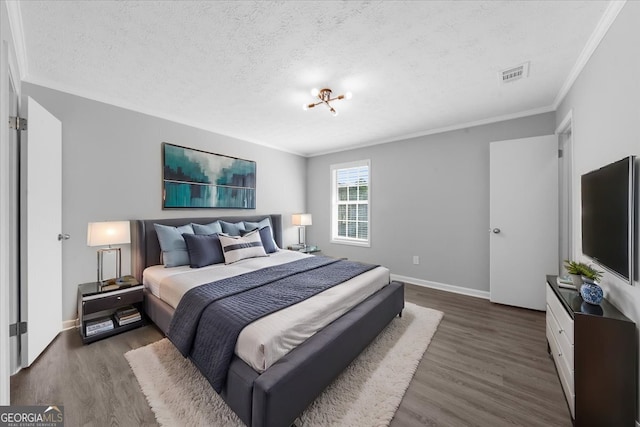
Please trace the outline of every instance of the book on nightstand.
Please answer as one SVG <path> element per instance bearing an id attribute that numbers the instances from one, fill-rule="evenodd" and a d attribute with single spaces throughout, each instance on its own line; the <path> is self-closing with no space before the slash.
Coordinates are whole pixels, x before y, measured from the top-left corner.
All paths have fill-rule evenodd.
<path id="1" fill-rule="evenodd" d="M 114 313 L 114 317 L 119 326 L 128 325 L 126 324 L 134 323 L 142 319 L 140 312 L 136 308 L 132 306 L 128 306 L 118 310 Z"/>
<path id="2" fill-rule="evenodd" d="M 114 324 L 111 318 L 102 318 L 86 322 L 86 326 L 85 330 L 86 332 L 86 336 L 89 336 L 108 331 L 114 329 Z"/>

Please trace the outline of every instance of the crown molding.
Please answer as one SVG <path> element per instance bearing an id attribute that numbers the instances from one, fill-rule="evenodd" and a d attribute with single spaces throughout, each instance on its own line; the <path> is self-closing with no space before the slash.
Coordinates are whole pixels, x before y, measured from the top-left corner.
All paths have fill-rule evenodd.
<path id="1" fill-rule="evenodd" d="M 546 106 L 529 110 L 488 118 L 470 122 L 462 123 L 444 127 L 436 128 L 411 134 L 407 134 L 358 145 L 306 155 L 308 157 L 313 157 L 353 150 L 378 145 L 421 137 L 469 128 L 520 118 L 556 111 L 553 106 Z"/>
<path id="2" fill-rule="evenodd" d="M 559 105 L 568 93 L 590 58 L 597 48 L 622 9 L 626 3 L 626 0 L 611 1 L 598 23 L 596 27 L 579 56 L 561 88 L 556 96 L 553 105 L 554 109 L 557 109 Z"/>
<path id="3" fill-rule="evenodd" d="M 556 110 L 565 97 L 624 6 L 628 0 L 615 0 L 610 2 L 559 91 L 552 105 L 531 110 L 433 129 L 426 131 L 392 137 L 363 144 L 315 153 L 304 153 L 285 149 L 257 140 L 247 139 L 241 136 L 220 133 L 207 124 L 201 123 L 181 117 L 137 106 L 120 100 L 93 94 L 80 92 L 45 79 L 34 79 L 29 73 L 25 39 L 20 4 L 19 0 L 5 0 L 9 23 L 14 43 L 18 70 L 21 80 L 78 96 L 171 121 L 226 136 L 238 139 L 279 151 L 308 158 L 373 146 L 393 142 L 451 131 L 549 112 Z"/>
<path id="4" fill-rule="evenodd" d="M 20 75 L 20 79 L 23 80 L 28 76 L 28 65 L 25 40 L 24 35 L 23 23 L 20 6 L 20 2 L 16 0 L 6 0 L 5 2 L 8 15 L 9 24 L 14 44 L 18 68 Z"/>
<path id="5" fill-rule="evenodd" d="M 555 111 L 553 107 L 549 106 L 488 118 L 420 132 L 393 137 L 364 144 L 346 147 L 334 150 L 307 154 L 278 147 L 258 140 L 248 139 L 244 137 L 221 132 L 206 124 L 151 109 L 140 108 L 139 106 L 125 102 L 119 99 L 88 93 L 46 79 L 28 78 L 25 82 L 102 103 L 188 126 L 251 143 L 282 152 L 307 158 L 347 151 L 420 137 L 473 127 Z"/>

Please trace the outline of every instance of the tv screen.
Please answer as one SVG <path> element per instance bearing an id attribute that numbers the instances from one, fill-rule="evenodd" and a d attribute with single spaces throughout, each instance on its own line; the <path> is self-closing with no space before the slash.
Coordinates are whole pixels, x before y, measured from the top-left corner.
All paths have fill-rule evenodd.
<path id="1" fill-rule="evenodd" d="M 631 276 L 632 254 L 633 210 L 633 171 L 634 157 L 631 156 L 581 176 L 582 214 L 582 250 L 584 254 L 594 259 L 597 263 L 628 280 Z"/>

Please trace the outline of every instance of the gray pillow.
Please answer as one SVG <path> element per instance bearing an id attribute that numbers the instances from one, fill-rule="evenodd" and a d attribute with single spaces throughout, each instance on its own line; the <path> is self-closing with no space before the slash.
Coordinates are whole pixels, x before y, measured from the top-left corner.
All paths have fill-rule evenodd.
<path id="1" fill-rule="evenodd" d="M 215 221 L 211 223 L 204 225 L 192 223 L 193 230 L 196 235 L 208 235 L 220 233 L 223 231 L 219 221 Z"/>
<path id="2" fill-rule="evenodd" d="M 245 227 L 243 222 L 233 223 L 231 223 L 223 221 L 219 221 L 222 228 L 222 232 L 231 236 L 239 236 L 241 235 L 241 231 L 245 231 Z"/>
<path id="3" fill-rule="evenodd" d="M 191 268 L 199 268 L 213 264 L 224 263 L 225 261 L 220 242 L 217 234 L 205 235 L 190 234 L 186 233 L 183 236 L 188 250 Z"/>
<path id="4" fill-rule="evenodd" d="M 162 252 L 162 257 L 165 267 L 174 267 L 184 265 L 189 265 L 189 256 L 184 238 L 183 238 L 182 234 L 194 234 L 192 226 L 190 224 L 178 227 L 168 226 L 157 224 L 154 225 Z"/>
<path id="5" fill-rule="evenodd" d="M 271 234 L 273 238 L 273 230 L 271 222 L 269 217 L 267 217 L 258 222 L 252 222 L 244 221 L 245 230 L 248 230 L 261 229 L 268 226 L 271 230 Z"/>

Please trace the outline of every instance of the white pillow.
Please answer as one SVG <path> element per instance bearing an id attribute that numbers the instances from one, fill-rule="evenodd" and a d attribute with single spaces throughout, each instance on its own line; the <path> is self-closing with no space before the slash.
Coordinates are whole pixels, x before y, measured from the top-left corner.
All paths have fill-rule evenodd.
<path id="1" fill-rule="evenodd" d="M 247 258 L 262 257 L 268 256 L 265 251 L 260 236 L 258 229 L 241 236 L 231 236 L 224 234 L 218 234 L 225 260 L 225 264 L 230 264 Z"/>

